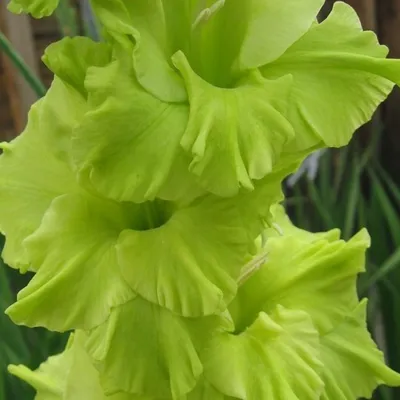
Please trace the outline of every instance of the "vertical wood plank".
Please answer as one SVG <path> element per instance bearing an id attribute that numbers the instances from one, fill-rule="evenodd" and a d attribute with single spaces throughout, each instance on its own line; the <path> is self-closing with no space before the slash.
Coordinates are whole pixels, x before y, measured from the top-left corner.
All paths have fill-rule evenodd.
<path id="1" fill-rule="evenodd" d="M 15 15 L 7 11 L 6 6 L 7 1 L 0 1 L 0 25 L 2 30 L 30 68 L 37 74 L 38 67 L 35 52 L 35 45 L 33 41 L 29 16 L 23 15 Z M 12 111 L 16 133 L 20 132 L 26 124 L 27 114 L 31 106 L 37 99 L 36 94 L 19 74 L 7 59 L 3 55 L 2 59 L 6 78 L 6 89 Z"/>
<path id="2" fill-rule="evenodd" d="M 356 10 L 358 15 L 359 16 L 364 29 L 368 30 L 372 30 L 376 31 L 377 29 L 376 3 L 375 0 L 346 0 L 346 2 Z"/>
<path id="3" fill-rule="evenodd" d="M 385 166 L 395 180 L 400 184 L 400 176 L 398 172 L 400 169 L 400 90 L 396 88 L 385 104 L 383 111 L 383 120 L 385 128 L 384 136 L 382 146 L 383 155 L 382 160 Z M 379 22 L 379 28 L 380 40 L 390 48 L 389 57 L 400 58 L 400 0 L 378 0 L 377 3 Z"/>

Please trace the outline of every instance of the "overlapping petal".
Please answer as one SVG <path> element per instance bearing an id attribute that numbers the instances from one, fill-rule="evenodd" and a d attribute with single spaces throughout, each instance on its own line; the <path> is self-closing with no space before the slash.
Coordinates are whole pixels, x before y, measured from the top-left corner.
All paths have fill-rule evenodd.
<path id="1" fill-rule="evenodd" d="M 99 200 L 89 195 L 75 194 L 66 194 L 55 199 L 46 213 L 40 226 L 25 242 L 32 265 L 39 270 L 26 288 L 19 292 L 17 301 L 7 311 L 8 315 L 17 323 L 29 326 L 43 326 L 56 331 L 65 331 L 73 328 L 90 329 L 104 322 L 109 315 L 111 308 L 124 303 L 136 296 L 124 280 L 119 270 L 117 259 L 116 244 L 119 234 L 130 222 L 129 207 L 120 207 L 112 202 Z"/>
<path id="2" fill-rule="evenodd" d="M 202 373 L 203 368 L 187 328 L 185 319 L 175 315 L 169 311 L 148 302 L 139 297 L 115 309 L 107 322 L 93 331 L 90 335 L 87 346 L 90 355 L 99 362 L 100 378 L 105 392 L 110 394 L 120 391 L 141 395 L 147 395 L 157 398 L 178 398 L 190 392 L 196 385 L 197 381 Z"/>
<path id="3" fill-rule="evenodd" d="M 238 277 L 247 256 L 251 249 L 250 233 L 246 229 L 251 221 L 242 220 L 242 216 L 234 201 L 224 201 L 210 196 L 187 207 L 175 212 L 166 224 L 156 229 L 142 232 L 133 230 L 126 230 L 120 234 L 117 250 L 122 273 L 124 277 L 134 290 L 146 299 L 183 315 L 193 317 L 210 314 L 225 309 L 236 293 Z"/>
<path id="4" fill-rule="evenodd" d="M 184 105 L 169 104 L 162 102 L 142 89 L 137 82 L 131 67 L 131 61 L 116 60 L 105 68 L 91 68 L 86 79 L 86 87 L 88 91 L 89 110 L 74 133 L 72 154 L 80 174 L 90 180 L 91 184 L 106 197 L 121 201 L 143 202 L 158 197 L 170 200 L 196 197 L 201 191 L 195 181 L 195 177 L 188 172 L 189 162 L 179 144 L 187 123 L 188 107 Z"/>
<path id="5" fill-rule="evenodd" d="M 53 330 L 62 331 L 70 329 L 90 329 L 100 324 L 108 317 L 111 308 L 126 302 L 137 293 L 149 301 L 187 317 L 198 317 L 224 310 L 235 295 L 242 268 L 253 249 L 253 241 L 261 231 L 271 203 L 280 195 L 278 178 L 276 182 L 267 182 L 256 193 L 264 196 L 252 198 L 246 195 L 241 199 L 223 199 L 208 195 L 182 207 L 173 203 L 158 201 L 143 204 L 119 203 L 82 192 L 58 196 L 47 211 L 39 228 L 24 241 L 33 268 L 39 271 L 30 283 L 19 293 L 17 302 L 6 311 L 15 322 L 32 326 L 43 326 Z"/>
<path id="6" fill-rule="evenodd" d="M 278 304 L 291 309 L 299 309 L 308 313 L 312 317 L 313 322 L 320 332 L 328 332 L 352 311 L 358 305 L 358 299 L 356 291 L 356 279 L 358 274 L 365 269 L 365 252 L 369 244 L 369 237 L 366 231 L 362 231 L 347 243 L 341 240 L 330 241 L 322 239 L 305 244 L 304 241 L 293 236 L 270 238 L 266 243 L 267 261 L 242 287 L 232 307 L 238 307 L 232 317 L 240 316 L 236 321 L 238 329 L 242 329 L 252 321 L 261 310 L 267 312 L 274 309 Z"/>
<path id="7" fill-rule="evenodd" d="M 355 130 L 370 119 L 378 106 L 392 90 L 394 83 L 399 83 L 400 69 L 399 60 L 386 60 L 387 47 L 380 46 L 374 33 L 362 31 L 361 25 L 355 12 L 351 7 L 341 2 L 336 2 L 331 14 L 323 23 L 316 24 L 277 60 L 261 68 L 263 75 L 270 79 L 289 74 L 293 74 L 293 88 L 288 116 L 296 132 L 296 139 L 291 146 L 292 152 L 318 145 L 325 147 L 339 147 L 347 144 Z"/>
<path id="8" fill-rule="evenodd" d="M 169 102 L 181 102 L 186 100 L 186 93 L 182 79 L 169 62 L 170 55 L 168 30 L 162 0 L 150 0 L 145 2 L 118 0 L 94 0 L 93 6 L 99 20 L 109 35 L 129 52 L 133 60 L 137 79 L 148 92 L 156 96 L 161 100 Z M 170 18 L 180 14 L 185 5 L 193 2 L 182 2 L 169 16 Z M 190 22 L 181 19 L 174 27 L 178 29 Z M 170 2 L 174 5 L 178 1 Z"/>
<path id="9" fill-rule="evenodd" d="M 371 398 L 373 392 L 378 385 L 385 384 L 391 386 L 400 386 L 400 375 L 386 366 L 382 352 L 378 350 L 368 332 L 366 324 L 366 313 L 367 301 L 362 301 L 346 318 L 331 331 L 321 337 L 321 359 L 324 365 L 322 372 L 325 388 L 320 400 L 340 399 L 351 400 L 362 398 Z"/>
<path id="10" fill-rule="evenodd" d="M 178 50 L 183 51 L 188 58 L 194 70 L 204 79 L 219 86 L 229 85 L 238 72 L 258 67 L 279 57 L 287 48 L 304 34 L 311 25 L 323 3 L 323 0 L 309 0 L 301 2 L 290 0 L 284 8 L 272 0 L 251 0 L 247 1 L 229 0 L 184 1 L 180 0 L 153 0 L 146 2 L 135 2 L 123 0 L 94 0 L 94 6 L 101 22 L 115 39 L 132 49 L 136 75 L 139 81 L 148 91 L 164 101 L 180 102 L 187 98 L 182 80 L 171 65 L 171 56 Z"/>
<path id="11" fill-rule="evenodd" d="M 9 366 L 9 371 L 13 374 L 31 385 L 37 392 L 35 400 L 76 400 L 80 399 L 89 400 L 152 400 L 146 397 L 132 395 L 125 393 L 117 393 L 110 396 L 105 395 L 101 386 L 99 375 L 85 349 L 85 345 L 87 340 L 86 334 L 82 332 L 77 332 L 71 335 L 67 347 L 63 353 L 51 357 L 36 370 L 32 371 L 26 367 L 21 365 L 17 366 L 13 365 Z"/>
<path id="12" fill-rule="evenodd" d="M 305 312 L 289 310 L 279 306 L 269 315 L 262 311 L 253 324 L 240 334 L 224 333 L 213 338 L 203 357 L 205 378 L 223 394 L 241 399 L 312 400 L 317 399 L 323 388 L 323 383 L 319 375 L 322 365 L 319 359 L 319 337 L 310 317 Z"/>
<path id="13" fill-rule="evenodd" d="M 59 78 L 64 82 L 75 88 L 82 96 L 86 98 L 87 94 L 85 87 L 85 80 L 89 67 L 101 67 L 106 65 L 111 62 L 112 50 L 110 44 L 103 42 L 99 43 L 85 37 L 75 37 L 73 38 L 67 37 L 52 44 L 46 48 L 44 56 L 42 58 L 47 67 Z"/>
<path id="14" fill-rule="evenodd" d="M 181 72 L 187 85 L 190 107 L 190 115 L 187 127 L 180 142 L 183 148 L 193 157 L 189 169 L 198 176 L 201 183 L 207 190 L 222 196 L 232 196 L 237 194 L 240 188 L 254 189 L 253 180 L 258 180 L 270 173 L 275 165 L 285 144 L 295 136 L 291 126 L 285 117 L 286 107 L 291 85 L 290 76 L 273 81 L 269 81 L 254 73 L 242 81 L 237 87 L 230 89 L 218 88 L 209 84 L 198 76 L 191 68 L 184 54 L 180 52 L 173 57 L 174 62 Z"/>
<path id="15" fill-rule="evenodd" d="M 40 18 L 48 16 L 52 14 L 57 7 L 60 0 L 11 0 L 8 5 L 8 9 L 12 12 L 19 14 L 23 12 L 31 14 L 34 18 Z"/>
<path id="16" fill-rule="evenodd" d="M 55 107 L 53 102 L 62 93 L 66 95 L 70 94 L 69 89 L 59 81 L 55 81 L 46 98 L 42 99 L 33 106 L 29 114 L 29 122 L 24 132 L 16 139 L 10 143 L 2 143 L 3 153 L 0 157 L 0 228 L 6 239 L 3 257 L 7 264 L 16 268 L 27 269 L 30 263 L 22 246 L 23 240 L 37 229 L 45 212 L 54 198 L 65 193 L 72 193 L 78 190 L 75 178 L 68 165 L 56 157 L 47 139 L 52 133 L 71 130 L 75 123 L 74 112 L 79 104 L 66 101 L 65 107 Z"/>

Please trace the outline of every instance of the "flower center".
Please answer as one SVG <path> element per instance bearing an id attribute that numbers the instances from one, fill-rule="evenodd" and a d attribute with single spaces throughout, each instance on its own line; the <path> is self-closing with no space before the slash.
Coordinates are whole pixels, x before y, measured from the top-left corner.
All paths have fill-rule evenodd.
<path id="1" fill-rule="evenodd" d="M 173 214 L 175 208 L 173 203 L 163 200 L 157 199 L 153 201 L 148 201 L 144 203 L 140 204 L 134 204 L 132 208 L 130 213 L 132 217 L 130 227 L 131 229 L 139 231 L 145 231 L 149 230 L 156 229 L 166 224 Z"/>

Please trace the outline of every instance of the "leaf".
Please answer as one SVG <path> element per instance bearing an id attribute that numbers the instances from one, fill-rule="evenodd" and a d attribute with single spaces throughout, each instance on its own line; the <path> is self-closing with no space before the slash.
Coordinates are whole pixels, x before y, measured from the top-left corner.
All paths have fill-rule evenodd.
<path id="1" fill-rule="evenodd" d="M 307 400 L 315 400 L 323 388 L 323 383 L 318 375 L 322 365 L 319 360 L 319 338 L 310 318 L 305 312 L 289 310 L 279 305 L 270 316 L 262 311 L 253 323 L 243 332 L 238 334 L 224 333 L 213 338 L 203 358 L 205 378 L 218 390 L 224 394 L 242 399 Z"/>
<path id="2" fill-rule="evenodd" d="M 50 330 L 61 331 L 80 328 L 90 329 L 104 322 L 111 312 L 111 308 L 124 303 L 136 296 L 123 279 L 119 271 L 115 246 L 120 232 L 127 225 L 129 209 L 123 208 L 110 202 L 99 200 L 90 196 L 68 194 L 55 199 L 44 217 L 39 229 L 25 240 L 28 254 L 33 265 L 38 271 L 27 287 L 19 292 L 16 303 L 7 309 L 7 314 L 17 323 L 32 327 L 43 326 Z"/>
<path id="3" fill-rule="evenodd" d="M 292 151 L 309 148 L 316 145 L 334 147 L 339 147 L 347 144 L 355 130 L 369 120 L 379 104 L 385 99 L 392 89 L 393 82 L 399 82 L 400 66 L 397 60 L 386 60 L 387 48 L 379 45 L 376 36 L 371 32 L 363 32 L 355 11 L 343 2 L 336 2 L 330 16 L 323 22 L 315 25 L 277 60 L 262 67 L 261 71 L 266 78 L 273 79 L 289 73 L 293 75 L 293 84 L 292 101 L 289 111 L 288 118 L 293 125 L 297 135 L 292 145 Z"/>
<path id="4" fill-rule="evenodd" d="M 184 55 L 180 52 L 173 57 L 174 63 L 182 74 L 187 86 L 190 105 L 190 114 L 188 124 L 180 142 L 184 149 L 191 155 L 192 161 L 189 170 L 198 176 L 203 187 L 215 194 L 222 196 L 235 196 L 241 187 L 251 190 L 255 188 L 252 181 L 261 179 L 271 172 L 277 162 L 284 146 L 294 135 L 292 128 L 284 116 L 291 83 L 290 76 L 274 81 L 267 81 L 255 73 L 233 89 L 225 89 L 212 86 L 195 74 Z"/>

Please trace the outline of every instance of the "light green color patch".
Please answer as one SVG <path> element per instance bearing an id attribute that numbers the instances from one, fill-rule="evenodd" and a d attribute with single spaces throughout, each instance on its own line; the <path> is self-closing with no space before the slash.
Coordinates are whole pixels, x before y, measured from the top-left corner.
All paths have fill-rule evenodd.
<path id="1" fill-rule="evenodd" d="M 379 104 L 384 100 L 393 88 L 393 82 L 399 83 L 400 65 L 398 60 L 386 60 L 387 48 L 379 45 L 376 36 L 371 32 L 363 32 L 355 11 L 345 3 L 337 2 L 328 18 L 320 24 L 316 24 L 276 61 L 261 68 L 263 75 L 270 79 L 289 74 L 293 74 L 293 88 L 288 116 L 296 132 L 296 140 L 292 143 L 291 152 L 306 149 L 319 144 L 323 147 L 339 147 L 347 144 L 355 130 L 369 120 Z"/>
<path id="2" fill-rule="evenodd" d="M 177 210 L 165 224 L 156 229 L 144 231 L 126 230 L 121 233 L 117 246 L 118 257 L 123 276 L 135 291 L 147 300 L 167 308 L 183 316 L 194 317 L 211 314 L 223 310 L 236 294 L 237 286 L 236 282 L 252 242 L 247 226 L 257 219 L 257 215 L 249 215 L 249 220 L 244 219 L 240 209 L 237 205 L 238 201 L 220 199 L 209 195 L 187 207 Z"/>
<path id="3" fill-rule="evenodd" d="M 382 352 L 378 350 L 368 332 L 366 324 L 366 310 L 367 304 L 366 300 L 360 303 L 347 317 L 329 333 L 321 337 L 321 359 L 324 365 L 322 375 L 325 385 L 325 389 L 320 400 L 342 399 L 347 400 L 352 400 L 360 398 L 371 398 L 373 392 L 377 386 L 383 384 L 391 386 L 400 386 L 400 375 L 386 366 Z"/>
<path id="4" fill-rule="evenodd" d="M 6 239 L 3 255 L 5 262 L 11 266 L 26 271 L 30 266 L 30 261 L 22 246 L 23 240 L 37 229 L 45 212 L 50 205 L 53 199 L 65 193 L 78 191 L 74 177 L 67 164 L 57 159 L 54 155 L 47 139 L 51 132 L 70 129 L 73 119 L 67 120 L 68 109 L 54 108 L 49 103 L 49 98 L 44 98 L 34 105 L 29 114 L 29 122 L 24 132 L 12 142 L 2 144 L 3 153 L 0 158 L 0 228 Z M 48 125 L 49 119 L 59 121 L 54 126 Z"/>
<path id="5" fill-rule="evenodd" d="M 290 0 L 285 8 L 280 7 L 272 0 L 250 0 L 245 2 L 236 0 L 219 1 L 181 0 L 153 0 L 146 2 L 135 2 L 119 0 L 94 0 L 94 6 L 101 21 L 111 36 L 128 47 L 131 43 L 136 74 L 137 78 L 144 88 L 162 100 L 170 102 L 181 102 L 187 98 L 182 80 L 171 65 L 171 57 L 177 50 L 182 50 L 188 58 L 194 70 L 206 80 L 219 86 L 226 86 L 237 72 L 258 67 L 278 57 L 293 43 L 306 32 L 323 4 L 323 0 L 308 0 L 300 3 L 294 0 Z M 259 40 L 266 37 L 270 40 Z"/>
<path id="6" fill-rule="evenodd" d="M 104 322 L 109 315 L 111 308 L 129 301 L 136 295 L 123 279 L 119 270 L 115 246 L 120 232 L 129 224 L 128 210 L 109 201 L 103 201 L 87 195 L 67 194 L 55 199 L 46 213 L 40 226 L 25 242 L 29 257 L 38 272 L 27 286 L 18 293 L 17 302 L 7 309 L 7 314 L 17 323 L 29 326 L 43 326 L 54 331 L 64 331 L 72 329 L 90 329 Z"/>
<path id="7" fill-rule="evenodd" d="M 64 82 L 75 88 L 82 96 L 86 97 L 87 93 L 84 85 L 87 72 L 90 67 L 99 67 L 107 65 L 111 60 L 111 47 L 106 43 L 101 43 L 95 42 L 88 38 L 84 37 L 75 37 L 73 38 L 67 37 L 57 42 L 56 42 L 47 47 L 42 58 L 47 67 L 59 78 Z"/>
<path id="8" fill-rule="evenodd" d="M 71 335 L 67 348 L 61 354 L 51 357 L 36 370 L 32 371 L 21 365 L 17 366 L 9 365 L 9 372 L 31 385 L 37 392 L 35 400 L 125 400 L 153 400 L 147 397 L 131 395 L 126 393 L 117 393 L 110 396 L 105 395 L 101 386 L 98 372 L 93 365 L 93 362 L 85 351 L 85 344 L 87 340 L 86 334 L 81 331 L 79 331 Z"/>
<path id="9" fill-rule="evenodd" d="M 365 260 L 365 252 L 369 244 L 369 238 L 366 231 L 362 231 L 349 242 L 338 240 L 331 242 L 324 240 L 318 240 L 306 244 L 293 236 L 272 238 L 268 240 L 265 249 L 267 253 L 267 261 L 241 288 L 232 305 L 236 311 L 232 315 L 235 320 L 237 330 L 243 330 L 257 315 L 261 310 L 268 313 L 279 304 L 290 309 L 299 309 L 308 313 L 312 318 L 314 324 L 321 334 L 328 332 L 335 326 L 352 310 L 357 306 L 356 279 L 358 274 L 364 270 Z"/>
<path id="10" fill-rule="evenodd" d="M 58 6 L 59 0 L 11 0 L 8 5 L 8 9 L 12 12 L 18 14 L 23 13 L 27 13 L 31 14 L 34 18 L 40 18 L 45 17 L 51 15 Z"/>
<path id="11" fill-rule="evenodd" d="M 285 236 L 283 237 L 292 236 L 298 240 L 302 240 L 305 242 L 315 242 L 313 241 L 324 239 L 330 242 L 336 241 L 340 239 L 340 229 L 333 229 L 327 232 L 323 232 L 313 233 L 297 227 L 291 221 L 285 210 L 284 206 L 280 204 L 275 204 L 271 207 L 272 221 L 274 227 L 266 230 L 264 234 L 267 241 L 269 237 Z"/>
<path id="12" fill-rule="evenodd" d="M 194 389 L 197 381 L 202 372 L 202 366 L 185 324 L 185 320 L 162 308 L 137 297 L 137 298 L 115 309 L 106 323 L 91 332 L 87 346 L 89 353 L 98 363 L 101 381 L 105 392 L 110 394 L 120 391 L 135 394 L 142 394 L 154 397 L 177 399 Z"/>
<path id="13" fill-rule="evenodd" d="M 164 103 L 143 90 L 136 81 L 129 63 L 116 61 L 103 68 L 90 68 L 85 84 L 88 94 L 89 108 L 80 125 L 74 132 L 72 154 L 77 168 L 80 172 L 81 178 L 87 176 L 93 186 L 106 197 L 121 201 L 141 202 L 159 197 L 168 200 L 179 200 L 196 197 L 201 191 L 195 181 L 195 177 L 188 172 L 189 162 L 179 144 L 187 123 L 188 107 L 184 105 L 177 105 Z"/>
<path id="14" fill-rule="evenodd" d="M 241 187 L 251 190 L 255 188 L 252 181 L 261 179 L 271 172 L 285 144 L 295 136 L 291 126 L 285 117 L 287 102 L 291 85 L 290 76 L 270 82 L 254 72 L 244 79 L 235 88 L 227 89 L 212 86 L 194 73 L 183 53 L 179 52 L 173 58 L 174 63 L 181 72 L 185 80 L 188 92 L 190 107 L 190 114 L 188 124 L 180 142 L 182 146 L 193 157 L 189 168 L 199 179 L 204 188 L 220 196 L 235 196 Z"/>
<path id="15" fill-rule="evenodd" d="M 241 399 L 309 400 L 317 399 L 323 388 L 323 383 L 319 375 L 322 365 L 319 359 L 319 337 L 310 317 L 305 312 L 290 310 L 279 306 L 269 315 L 262 311 L 253 324 L 245 331 L 238 335 L 227 333 L 215 336 L 202 358 L 206 379 L 222 393 Z"/>

